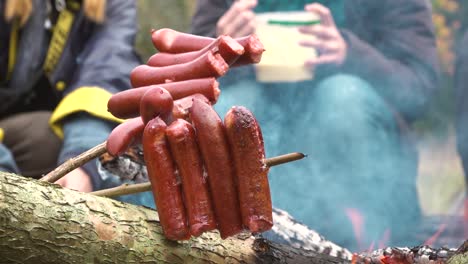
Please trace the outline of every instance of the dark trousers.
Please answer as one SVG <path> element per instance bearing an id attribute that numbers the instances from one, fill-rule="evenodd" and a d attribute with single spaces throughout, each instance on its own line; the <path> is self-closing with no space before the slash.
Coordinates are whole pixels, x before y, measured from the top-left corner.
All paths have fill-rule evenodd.
<path id="1" fill-rule="evenodd" d="M 62 142 L 52 131 L 48 123 L 50 118 L 51 112 L 45 111 L 30 112 L 17 114 L 0 120 L 0 127 L 4 132 L 4 138 L 0 145 L 0 169 L 12 172 L 28 177 L 38 178 L 54 169 L 57 165 L 57 160 Z"/>

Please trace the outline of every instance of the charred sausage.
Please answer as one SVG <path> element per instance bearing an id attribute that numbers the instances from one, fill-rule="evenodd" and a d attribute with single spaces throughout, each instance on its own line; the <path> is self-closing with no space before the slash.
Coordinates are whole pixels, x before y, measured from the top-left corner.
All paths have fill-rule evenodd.
<path id="1" fill-rule="evenodd" d="M 144 159 L 147 166 L 148 176 L 150 180 L 153 193 L 159 216 L 161 226 L 165 237 L 171 240 L 184 240 L 189 238 L 190 236 L 185 209 L 183 202 L 181 187 L 180 182 L 176 175 L 174 162 L 170 153 L 169 146 L 165 136 L 166 125 L 161 118 L 157 117 L 148 122 L 143 133 L 143 145 Z"/>
<path id="2" fill-rule="evenodd" d="M 130 78 L 133 87 L 138 87 L 177 81 L 209 77 L 219 77 L 223 75 L 227 72 L 229 65 L 224 60 L 219 53 L 213 53 L 212 51 L 208 51 L 195 60 L 185 63 L 161 67 L 153 67 L 146 65 L 140 65 L 132 70 Z"/>
<path id="3" fill-rule="evenodd" d="M 140 117 L 136 117 L 125 121 L 114 128 L 108 137 L 106 145 L 107 152 L 113 156 L 119 155 L 125 152 L 133 143 L 140 142 L 141 138 L 145 125 Z"/>
<path id="4" fill-rule="evenodd" d="M 151 36 L 154 47 L 160 52 L 177 53 L 181 53 L 186 52 L 195 51 L 199 50 L 213 42 L 213 38 L 198 36 L 192 34 L 180 32 L 172 29 L 167 28 L 163 28 L 158 30 L 153 30 Z"/>
<path id="5" fill-rule="evenodd" d="M 239 57 L 239 59 L 235 62 L 233 66 L 240 66 L 259 63 L 261 60 L 262 55 L 265 50 L 265 49 L 259 38 L 255 34 L 251 34 L 251 35 L 241 38 L 238 39 L 238 42 L 244 47 L 245 51 L 243 55 Z"/>
<path id="6" fill-rule="evenodd" d="M 164 53 L 160 55 L 154 55 L 157 57 L 162 56 L 165 60 L 169 57 L 167 53 L 191 53 L 191 55 L 178 56 L 176 60 L 186 60 L 181 58 L 186 56 L 192 59 L 195 53 L 203 49 L 213 43 L 216 39 L 181 32 L 170 29 L 160 29 L 152 33 L 152 41 L 156 48 L 160 47 L 159 51 Z M 260 62 L 263 53 L 265 49 L 259 38 L 254 33 L 248 36 L 235 39 L 244 47 L 245 52 L 235 62 L 232 66 L 239 66 L 256 63 Z M 157 59 L 152 59 L 151 62 L 152 63 Z M 174 62 L 174 58 L 169 60 Z"/>
<path id="7" fill-rule="evenodd" d="M 179 99 L 198 93 L 203 94 L 213 105 L 217 100 L 220 93 L 217 80 L 214 78 L 203 78 L 163 84 L 157 86 L 166 89 L 171 95 L 174 100 Z M 108 102 L 108 111 L 118 118 L 131 118 L 139 115 L 140 105 L 140 100 L 145 92 L 155 86 L 148 86 L 144 87 L 126 90 L 125 90 L 112 95 Z"/>
<path id="8" fill-rule="evenodd" d="M 203 101 L 208 104 L 210 104 L 210 102 L 204 95 L 200 94 L 194 94 L 174 101 L 174 104 L 172 112 L 174 119 L 179 119 L 177 118 L 183 119 L 190 122 L 189 110 L 192 106 L 193 104 L 193 100 L 196 98 Z"/>
<path id="9" fill-rule="evenodd" d="M 192 107 L 190 109 L 190 116 L 196 131 L 197 139 L 208 176 L 208 181 L 211 191 L 215 214 L 218 224 L 218 228 L 223 239 L 236 234 L 242 230 L 242 226 L 237 192 L 234 180 L 234 172 L 231 160 L 231 156 L 225 132 L 224 126 L 220 118 L 211 105 L 207 104 L 200 100 L 194 99 Z"/>
<path id="10" fill-rule="evenodd" d="M 273 226 L 272 211 L 272 205 L 268 177 L 268 173 L 269 167 L 264 163 L 265 155 L 263 139 L 261 130 L 253 114 L 246 107 L 232 107 L 225 116 L 224 122 L 231 151 L 234 163 L 236 179 L 238 187 L 240 207 L 243 225 L 253 232 L 263 232 L 269 230 Z"/>
<path id="11" fill-rule="evenodd" d="M 145 124 L 155 117 L 158 116 L 167 123 L 173 122 L 172 121 L 173 99 L 169 92 L 163 88 L 155 86 L 147 90 L 143 95 L 140 101 L 140 115 L 142 119 Z"/>
<path id="12" fill-rule="evenodd" d="M 184 63 L 192 61 L 196 59 L 205 53 L 211 50 L 217 52 L 221 55 L 228 65 L 232 65 L 244 52 L 244 47 L 240 45 L 237 41 L 228 36 L 223 35 L 214 40 L 208 45 L 201 49 L 197 51 L 173 54 L 173 53 L 160 52 L 155 54 L 147 61 L 147 65 L 155 67 L 158 67 L 171 65 Z"/>
<path id="13" fill-rule="evenodd" d="M 196 140 L 193 126 L 185 120 L 178 119 L 166 128 L 166 134 L 172 155 L 177 166 L 177 169 L 181 178 L 185 205 L 187 212 L 189 226 L 191 235 L 198 236 L 206 231 L 212 230 L 216 228 L 216 223 L 213 212 L 211 199 L 209 195 L 208 183 L 206 181 L 203 170 L 203 165 Z"/>

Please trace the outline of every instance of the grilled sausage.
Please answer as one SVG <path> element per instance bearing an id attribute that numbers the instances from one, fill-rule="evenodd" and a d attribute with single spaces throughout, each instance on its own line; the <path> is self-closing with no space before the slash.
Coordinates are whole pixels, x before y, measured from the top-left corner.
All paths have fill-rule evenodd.
<path id="1" fill-rule="evenodd" d="M 179 99 L 198 93 L 203 94 L 213 105 L 217 100 L 220 93 L 217 80 L 214 78 L 203 78 L 163 84 L 157 86 L 166 89 L 171 95 L 174 100 Z M 137 88 L 122 91 L 112 95 L 108 102 L 108 111 L 118 118 L 130 118 L 138 116 L 140 108 L 140 101 L 143 95 L 146 91 L 155 86 L 149 86 L 145 87 Z"/>
<path id="2" fill-rule="evenodd" d="M 114 128 L 108 137 L 106 144 L 106 148 L 108 153 L 114 156 L 120 155 L 126 151 L 133 143 L 140 142 L 143 131 L 145 126 L 141 118 L 137 117 L 125 121 Z"/>
<path id="3" fill-rule="evenodd" d="M 166 125 L 161 118 L 157 117 L 148 122 L 143 133 L 143 145 L 144 159 L 147 166 L 148 176 L 150 180 L 153 193 L 159 216 L 161 226 L 165 237 L 171 240 L 184 240 L 189 238 L 190 236 L 185 209 L 183 202 L 180 180 L 176 176 L 174 162 L 170 153 L 169 146 L 165 136 Z"/>
<path id="4" fill-rule="evenodd" d="M 237 59 L 233 66 L 242 66 L 250 64 L 255 64 L 260 62 L 262 57 L 262 55 L 265 50 L 265 49 L 259 38 L 255 34 L 251 34 L 251 35 L 241 38 L 237 39 L 239 43 L 243 46 L 245 50 L 244 54 Z"/>
<path id="5" fill-rule="evenodd" d="M 158 116 L 167 123 L 172 122 L 173 98 L 168 91 L 161 87 L 154 86 L 146 91 L 143 95 L 140 102 L 140 115 L 142 119 L 145 124 L 155 117 Z"/>
<path id="6" fill-rule="evenodd" d="M 206 181 L 203 170 L 203 165 L 196 140 L 193 126 L 185 120 L 178 119 L 166 128 L 166 136 L 170 145 L 170 149 L 182 181 L 182 187 L 185 205 L 187 212 L 189 226 L 191 235 L 198 236 L 206 231 L 212 230 L 216 228 L 216 223 L 213 212 L 211 199 L 209 195 L 208 184 Z"/>
<path id="7" fill-rule="evenodd" d="M 190 109 L 190 116 L 196 131 L 197 139 L 208 176 L 208 180 L 212 196 L 215 214 L 218 224 L 218 228 L 223 239 L 236 234 L 242 231 L 242 226 L 237 192 L 234 180 L 234 172 L 231 160 L 229 148 L 223 124 L 220 118 L 211 105 L 207 104 L 200 100 L 194 99 L 192 107 Z"/>
<path id="8" fill-rule="evenodd" d="M 208 45 L 201 49 L 197 51 L 173 54 L 173 53 L 160 52 L 155 54 L 147 61 L 147 65 L 155 67 L 158 67 L 171 65 L 184 63 L 192 61 L 196 59 L 205 53 L 211 50 L 217 52 L 221 55 L 228 65 L 232 65 L 244 52 L 244 47 L 240 45 L 237 41 L 228 36 L 221 36 L 214 40 Z"/>
<path id="9" fill-rule="evenodd" d="M 253 114 L 246 107 L 232 107 L 225 116 L 224 121 L 226 132 L 230 147 L 235 169 L 236 181 L 238 186 L 240 207 L 243 225 L 253 232 L 263 232 L 269 230 L 273 226 L 272 211 L 272 205 L 268 177 L 269 167 L 264 163 L 265 158 L 264 145 L 261 130 Z"/>
<path id="10" fill-rule="evenodd" d="M 212 51 L 208 51 L 195 60 L 185 63 L 161 67 L 153 67 L 146 65 L 140 65 L 132 70 L 130 78 L 133 87 L 138 87 L 177 81 L 209 77 L 219 77 L 223 75 L 227 72 L 229 65 L 224 60 L 219 53 L 213 53 Z"/>
<path id="11" fill-rule="evenodd" d="M 200 94 L 194 94 L 174 101 L 174 104 L 172 112 L 174 119 L 179 119 L 177 118 L 183 119 L 190 122 L 189 110 L 192 106 L 193 102 L 194 101 L 192 100 L 196 98 L 203 101 L 208 104 L 210 104 L 210 102 L 204 95 Z"/>
<path id="12" fill-rule="evenodd" d="M 162 61 L 166 61 L 170 56 L 166 53 L 187 53 L 187 55 L 179 54 L 181 55 L 173 55 L 178 57 L 170 59 L 168 60 L 173 62 L 180 60 L 186 62 L 188 58 L 193 59 L 193 55 L 211 44 L 216 40 L 212 38 L 189 34 L 180 32 L 170 29 L 160 29 L 152 33 L 152 40 L 155 47 L 161 52 L 161 55 L 156 54 L 155 57 L 163 57 Z M 244 48 L 245 52 L 231 66 L 239 66 L 256 63 L 260 62 L 263 53 L 265 49 L 259 38 L 254 34 L 236 39 Z M 156 58 L 151 59 L 151 63 L 155 63 Z"/>
<path id="13" fill-rule="evenodd" d="M 153 30 L 151 36 L 154 47 L 160 52 L 177 53 L 181 53 L 186 52 L 195 51 L 199 50 L 213 42 L 213 38 L 198 36 L 192 34 L 180 32 L 172 29 L 167 28 L 163 28 L 158 30 Z"/>

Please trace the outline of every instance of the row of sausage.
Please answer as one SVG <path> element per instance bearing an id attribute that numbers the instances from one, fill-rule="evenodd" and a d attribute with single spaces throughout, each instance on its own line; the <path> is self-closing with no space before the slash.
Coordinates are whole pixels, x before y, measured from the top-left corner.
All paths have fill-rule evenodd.
<path id="1" fill-rule="evenodd" d="M 230 68 L 259 62 L 264 49 L 262 44 L 255 35 L 239 39 L 222 36 L 215 39 L 196 36 L 167 29 L 152 31 L 152 40 L 158 52 L 150 58 L 147 64 L 136 67 L 130 75 L 133 89 L 114 94 L 108 102 L 108 109 L 116 117 L 128 119 L 113 130 L 107 141 L 107 150 L 112 155 L 121 155 L 130 145 L 142 143 L 144 156 L 163 232 L 169 240 L 184 240 L 210 230 L 218 229 L 223 239 L 247 229 L 253 232 L 264 232 L 272 227 L 272 209 L 268 178 L 268 167 L 265 163 L 265 154 L 261 130 L 253 114 L 244 107 L 232 107 L 225 116 L 223 122 L 212 106 L 221 94 L 216 78 L 225 74 Z"/>

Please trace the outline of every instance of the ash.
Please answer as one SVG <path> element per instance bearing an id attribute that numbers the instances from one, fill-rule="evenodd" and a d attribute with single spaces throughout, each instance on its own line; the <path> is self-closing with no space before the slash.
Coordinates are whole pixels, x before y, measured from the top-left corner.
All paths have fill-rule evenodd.
<path id="1" fill-rule="evenodd" d="M 461 252 L 455 248 L 449 248 L 443 247 L 436 249 L 426 245 L 411 248 L 407 247 L 388 247 L 384 249 L 381 249 L 370 252 L 366 252 L 353 254 L 352 261 L 353 264 L 358 264 L 362 263 L 369 264 L 445 264 L 453 256 L 463 252 Z"/>
<path id="2" fill-rule="evenodd" d="M 99 173 L 104 182 L 110 180 L 121 184 L 126 183 L 140 183 L 148 181 L 148 177 L 146 167 L 144 163 L 143 154 L 141 147 L 133 147 L 123 154 L 113 158 L 110 154 L 106 153 L 99 157 L 98 168 Z"/>
<path id="3" fill-rule="evenodd" d="M 339 246 L 330 241 L 329 241 L 317 232 L 311 229 L 307 226 L 297 221 L 287 212 L 273 207 L 273 220 L 274 224 L 271 230 L 262 234 L 263 237 L 275 242 L 289 245 L 293 247 L 300 248 L 337 257 L 344 259 L 351 260 L 352 255 L 349 250 Z"/>

